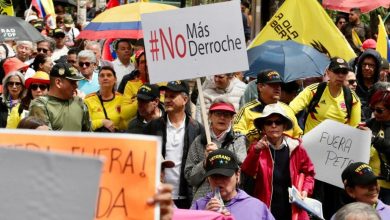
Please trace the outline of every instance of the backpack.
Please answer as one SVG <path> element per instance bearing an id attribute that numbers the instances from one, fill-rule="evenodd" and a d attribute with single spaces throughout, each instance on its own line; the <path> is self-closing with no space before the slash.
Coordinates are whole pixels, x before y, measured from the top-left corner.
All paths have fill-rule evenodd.
<path id="1" fill-rule="evenodd" d="M 303 124 L 306 124 L 306 120 L 308 116 L 309 113 L 313 112 L 317 113 L 315 109 L 316 105 L 318 104 L 327 85 L 327 82 L 323 82 L 318 84 L 317 90 L 309 104 L 307 109 L 307 113 L 305 117 L 305 123 Z M 347 117 L 348 119 L 351 117 L 352 105 L 353 100 L 352 93 L 349 87 L 343 86 L 343 88 L 344 98 L 347 110 Z"/>

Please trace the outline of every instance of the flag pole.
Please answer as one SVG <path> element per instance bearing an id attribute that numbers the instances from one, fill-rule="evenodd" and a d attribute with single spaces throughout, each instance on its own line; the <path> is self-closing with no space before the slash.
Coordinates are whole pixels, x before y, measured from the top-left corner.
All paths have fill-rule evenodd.
<path id="1" fill-rule="evenodd" d="M 27 21 L 27 19 L 29 16 L 32 9 L 32 1 L 31 1 L 27 14 L 25 17 L 25 21 Z"/>

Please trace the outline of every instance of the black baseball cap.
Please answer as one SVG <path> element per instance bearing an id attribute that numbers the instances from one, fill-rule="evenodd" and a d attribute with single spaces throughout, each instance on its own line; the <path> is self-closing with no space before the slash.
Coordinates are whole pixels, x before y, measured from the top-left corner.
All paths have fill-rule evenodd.
<path id="1" fill-rule="evenodd" d="M 281 83 L 283 82 L 280 75 L 277 71 L 269 69 L 267 70 L 261 71 L 257 76 L 257 82 L 255 83 L 266 83 L 264 84 L 273 83 Z"/>
<path id="2" fill-rule="evenodd" d="M 159 88 L 157 85 L 153 84 L 143 84 L 139 89 L 137 93 L 137 98 L 146 101 L 151 101 L 155 99 L 160 97 L 160 93 Z"/>
<path id="3" fill-rule="evenodd" d="M 71 64 L 67 63 L 61 63 L 61 62 L 54 65 L 50 72 L 50 77 L 60 77 L 65 78 L 71 80 L 78 81 L 84 79 L 84 77 L 79 73 L 77 69 L 72 66 Z"/>
<path id="4" fill-rule="evenodd" d="M 375 175 L 372 169 L 368 164 L 361 162 L 354 162 L 356 163 L 352 163 L 345 168 L 341 175 L 343 183 L 347 186 L 351 186 L 352 187 L 358 185 L 366 185 L 374 183 L 379 177 Z"/>
<path id="5" fill-rule="evenodd" d="M 333 57 L 332 59 L 331 57 L 330 63 L 328 69 L 333 72 L 338 72 L 342 71 L 347 72 L 350 70 L 349 64 L 343 59 L 338 57 Z"/>
<path id="6" fill-rule="evenodd" d="M 206 167 L 205 165 L 206 172 L 205 176 L 207 177 L 212 175 L 217 174 L 230 177 L 231 176 L 239 169 L 238 161 L 236 156 L 232 151 L 225 149 L 219 149 L 214 151 L 209 154 L 206 160 Z"/>
<path id="7" fill-rule="evenodd" d="M 58 37 L 65 37 L 65 33 L 63 29 L 59 28 L 55 28 L 57 29 L 52 30 L 52 34 L 53 38 Z"/>
<path id="8" fill-rule="evenodd" d="M 177 80 L 179 81 L 172 81 L 168 82 L 166 86 L 159 87 L 162 89 L 160 90 L 170 90 L 176 92 L 186 92 L 184 93 L 189 94 L 189 87 L 187 83 L 188 82 Z"/>

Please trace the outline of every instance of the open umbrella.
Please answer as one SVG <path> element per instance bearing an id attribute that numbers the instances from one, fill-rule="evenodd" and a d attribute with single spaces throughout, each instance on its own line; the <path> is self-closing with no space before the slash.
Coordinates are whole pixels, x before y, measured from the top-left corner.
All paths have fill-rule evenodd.
<path id="1" fill-rule="evenodd" d="M 268 41 L 258 46 L 252 48 L 248 50 L 249 69 L 244 75 L 254 77 L 261 71 L 267 69 L 273 69 L 280 73 L 284 82 L 289 82 L 300 79 L 323 76 L 324 71 L 331 61 L 326 55 L 309 46 L 305 45 L 290 40 L 288 41 Z"/>
<path id="2" fill-rule="evenodd" d="M 44 39 L 42 35 L 29 23 L 20 18 L 12 16 L 0 15 L 0 41 L 9 40 L 26 40 L 34 42 L 36 42 Z"/>
<path id="3" fill-rule="evenodd" d="M 177 7 L 169 5 L 157 3 L 143 2 L 139 2 L 135 3 L 127 4 L 111 8 L 100 14 L 88 24 L 80 34 L 78 38 L 88 39 L 93 40 L 105 38 L 121 38 L 138 39 L 143 38 L 143 33 L 141 23 L 141 14 L 167 10 L 177 9 Z"/>
<path id="4" fill-rule="evenodd" d="M 334 10 L 340 11 L 348 13 L 351 8 L 360 8 L 363 13 L 366 13 L 371 11 L 379 7 L 384 7 L 388 8 L 390 5 L 390 1 L 388 0 L 323 0 L 323 4 L 324 8 Z"/>

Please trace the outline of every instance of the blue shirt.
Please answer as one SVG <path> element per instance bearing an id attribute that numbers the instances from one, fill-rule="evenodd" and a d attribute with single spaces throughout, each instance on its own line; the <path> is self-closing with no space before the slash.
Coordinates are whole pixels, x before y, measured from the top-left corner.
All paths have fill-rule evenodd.
<path id="1" fill-rule="evenodd" d="M 90 81 L 86 79 L 85 79 L 78 81 L 78 89 L 84 93 L 86 95 L 90 94 L 91 93 L 97 92 L 100 88 L 100 86 L 98 80 L 98 73 L 96 72 L 94 72 Z"/>

